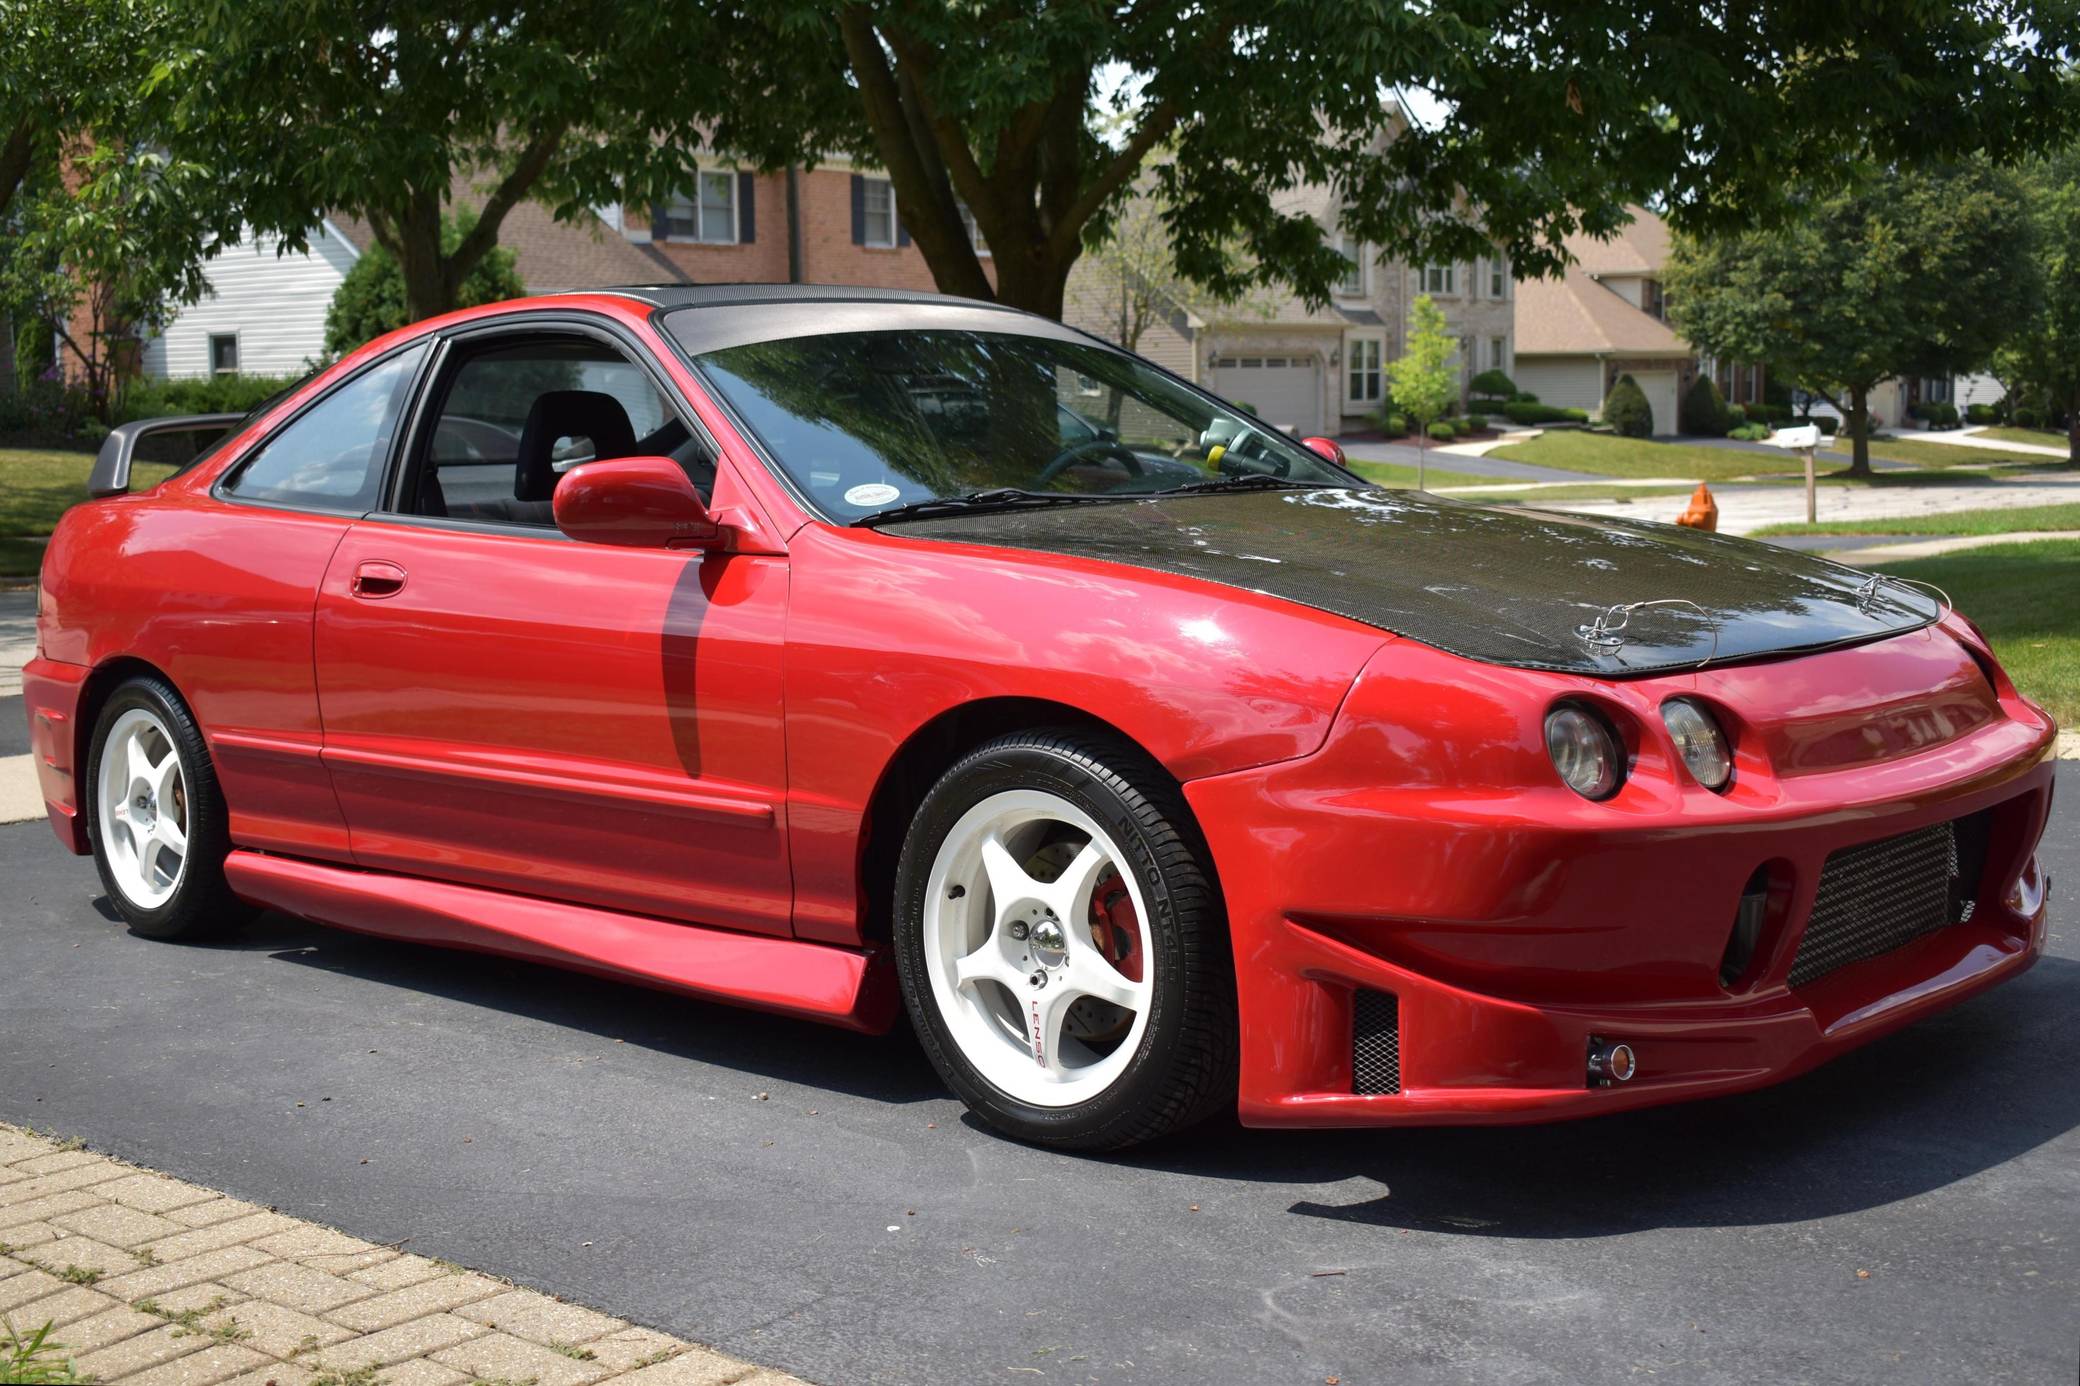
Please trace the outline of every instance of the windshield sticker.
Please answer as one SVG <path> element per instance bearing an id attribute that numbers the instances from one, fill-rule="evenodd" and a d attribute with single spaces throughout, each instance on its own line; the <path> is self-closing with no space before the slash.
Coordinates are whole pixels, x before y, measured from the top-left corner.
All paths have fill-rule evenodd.
<path id="1" fill-rule="evenodd" d="M 889 504 L 899 499 L 901 494 L 897 487 L 884 483 L 870 483 L 855 486 L 845 491 L 843 499 L 850 505 L 865 507 L 877 507 Z"/>

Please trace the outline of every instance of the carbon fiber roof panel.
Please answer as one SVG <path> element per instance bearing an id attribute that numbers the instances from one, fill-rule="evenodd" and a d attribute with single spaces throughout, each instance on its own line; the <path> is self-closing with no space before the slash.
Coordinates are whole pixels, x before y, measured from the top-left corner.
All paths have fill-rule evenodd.
<path id="1" fill-rule="evenodd" d="M 1603 676 L 1635 675 L 1861 643 L 1926 626 L 1942 614 L 1934 598 L 1809 554 L 1673 526 L 1465 503 L 1420 493 L 1374 489 L 1207 493 L 1126 502 L 959 514 L 890 524 L 886 536 L 1053 553 L 1144 568 L 1255 591 L 1333 613 L 1473 659 L 1495 664 Z M 1668 601 L 1697 604 L 1634 609 L 1615 647 L 1582 634 L 1614 606 Z"/>

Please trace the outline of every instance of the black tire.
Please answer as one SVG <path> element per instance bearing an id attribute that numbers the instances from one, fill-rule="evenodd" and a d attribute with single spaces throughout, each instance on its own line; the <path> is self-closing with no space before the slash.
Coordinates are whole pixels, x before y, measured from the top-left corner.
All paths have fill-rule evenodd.
<path id="1" fill-rule="evenodd" d="M 233 894 L 224 876 L 223 863 L 231 848 L 226 808 L 203 737 L 184 703 L 165 679 L 143 674 L 119 685 L 103 703 L 93 732 L 86 776 L 79 797 L 98 872 L 111 903 L 133 933 L 159 941 L 194 941 L 225 937 L 245 925 L 256 913 Z M 146 709 L 158 719 L 180 760 L 188 832 L 178 883 L 165 901 L 149 907 L 131 898 L 117 874 L 102 833 L 100 793 L 104 756 L 112 731 L 125 712 Z"/>
<path id="2" fill-rule="evenodd" d="M 1148 1142 L 1234 1107 L 1236 1089 L 1236 1030 L 1233 965 L 1223 906 L 1209 854 L 1175 783 L 1147 754 L 1116 738 L 1073 729 L 1041 729 L 1004 736 L 972 751 L 947 771 L 929 791 L 910 825 L 898 867 L 893 922 L 895 951 L 904 999 L 923 1047 L 945 1081 L 982 1120 L 1016 1139 L 1060 1149 L 1103 1151 Z M 1143 923 L 1159 961 L 1147 1025 L 1129 1066 L 1102 1093 L 1076 1106 L 1045 1107 L 1018 1100 L 991 1083 L 963 1054 L 936 1002 L 926 967 L 923 918 L 931 870 L 947 834 L 967 811 L 992 794 L 1015 789 L 1040 789 L 1061 796 L 1100 823 L 1131 862 L 1150 917 Z"/>

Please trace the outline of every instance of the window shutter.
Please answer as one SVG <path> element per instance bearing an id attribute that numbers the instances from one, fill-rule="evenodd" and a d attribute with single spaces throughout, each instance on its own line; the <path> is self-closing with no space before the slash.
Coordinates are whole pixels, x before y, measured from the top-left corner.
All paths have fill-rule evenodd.
<path id="1" fill-rule="evenodd" d="M 738 172 L 737 179 L 738 229 L 740 242 L 746 244 L 754 243 L 756 238 L 755 197 L 755 176 L 749 172 Z"/>
<path id="2" fill-rule="evenodd" d="M 866 241 L 865 180 L 864 175 L 853 173 L 850 182 L 851 212 L 851 238 L 854 245 L 864 245 Z"/>
<path id="3" fill-rule="evenodd" d="M 653 241 L 662 242 L 669 240 L 669 225 L 664 204 L 652 204 L 651 209 L 651 234 Z"/>

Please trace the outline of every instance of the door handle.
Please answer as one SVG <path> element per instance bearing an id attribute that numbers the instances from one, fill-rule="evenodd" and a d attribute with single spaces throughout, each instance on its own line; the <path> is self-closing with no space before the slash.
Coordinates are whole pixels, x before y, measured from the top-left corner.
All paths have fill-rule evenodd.
<path id="1" fill-rule="evenodd" d="M 352 595 L 366 599 L 380 599 L 395 595 L 406 584 L 406 571 L 392 563 L 380 561 L 362 561 L 357 567 L 350 585 Z"/>

